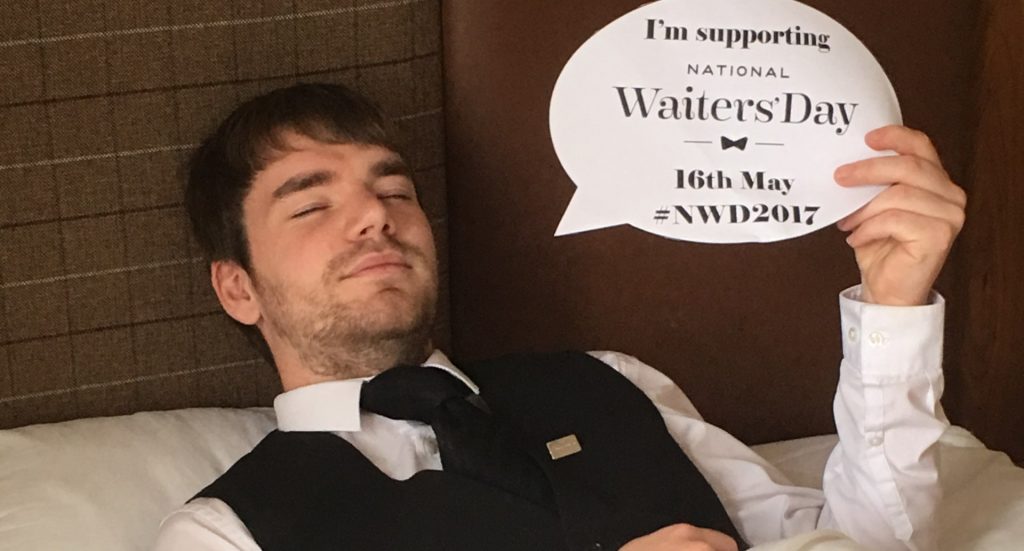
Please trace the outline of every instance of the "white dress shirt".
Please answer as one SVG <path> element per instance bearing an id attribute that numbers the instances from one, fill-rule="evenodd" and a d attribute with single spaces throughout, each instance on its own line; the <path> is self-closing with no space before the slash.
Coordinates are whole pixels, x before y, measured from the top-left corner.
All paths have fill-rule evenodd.
<path id="1" fill-rule="evenodd" d="M 754 546 L 820 528 L 838 529 L 871 549 L 935 549 L 934 512 L 941 498 L 935 459 L 936 444 L 948 424 L 939 402 L 944 387 L 941 367 L 944 300 L 934 293 L 931 304 L 918 307 L 889 307 L 860 303 L 857 286 L 840 295 L 844 355 L 833 409 L 840 441 L 830 456 L 823 478 L 823 490 L 796 486 L 751 449 L 721 429 L 704 421 L 685 394 L 668 377 L 633 357 L 613 352 L 590 352 L 594 356 L 622 374 L 646 394 L 662 414 L 669 432 L 712 486 L 741 535 Z M 274 406 L 281 431 L 329 431 L 351 443 L 389 477 L 404 480 L 421 470 L 442 468 L 432 427 L 415 421 L 394 420 L 358 409 L 362 378 L 322 383 L 285 392 L 275 399 Z M 156 544 L 156 551 L 259 551 L 246 527 L 223 501 L 200 497 L 163 519 Z M 448 371 L 476 389 L 472 381 L 437 350 L 424 364 Z"/>

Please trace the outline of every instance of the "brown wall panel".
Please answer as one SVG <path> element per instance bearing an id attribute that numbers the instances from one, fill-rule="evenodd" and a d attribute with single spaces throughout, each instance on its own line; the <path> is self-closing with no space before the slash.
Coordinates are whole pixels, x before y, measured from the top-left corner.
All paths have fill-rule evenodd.
<path id="1" fill-rule="evenodd" d="M 684 388 L 707 418 L 751 443 L 833 431 L 831 403 L 841 355 L 836 294 L 859 279 L 853 259 L 839 232 L 831 228 L 804 238 L 770 245 L 713 246 L 671 241 L 626 226 L 559 238 L 551 236 L 575 188 L 561 169 L 550 142 L 547 123 L 549 95 L 562 67 L 579 45 L 610 21 L 645 2 L 638 0 L 508 1 L 446 0 L 444 8 L 453 345 L 457 358 L 476 358 L 516 350 L 615 349 L 631 353 L 671 375 Z M 895 83 L 908 124 L 928 130 L 940 148 L 954 177 L 962 178 L 970 146 L 965 128 L 975 49 L 976 6 L 970 2 L 919 0 L 900 2 L 808 2 L 852 28 L 877 55 Z M 947 295 L 956 291 L 947 274 L 941 288 Z"/>
<path id="2" fill-rule="evenodd" d="M 964 299 L 951 310 L 951 315 L 963 320 L 958 337 L 963 343 L 949 363 L 946 403 L 952 418 L 970 428 L 991 447 L 1009 452 L 1019 462 L 1024 461 L 1024 365 L 1021 342 L 1024 331 L 1024 286 L 1020 283 L 1024 269 L 1024 130 L 1024 40 L 1020 37 L 1024 22 L 1024 4 L 1017 0 L 992 0 L 984 3 L 986 27 L 984 46 L 979 57 L 979 76 L 977 80 L 975 145 L 967 180 L 970 193 L 968 218 L 954 262 Z"/>
<path id="3" fill-rule="evenodd" d="M 0 6 L 0 428 L 140 411 L 206 406 L 237 407 L 270 404 L 281 381 L 229 320 L 216 299 L 198 245 L 190 238 L 179 176 L 186 156 L 233 106 L 259 93 L 298 81 L 344 82 L 373 97 L 394 118 L 420 182 L 424 201 L 439 241 L 442 267 L 446 261 L 440 0 L 405 2 L 328 2 L 316 7 L 307 2 L 70 2 L 66 0 L 1 1 Z M 446 272 L 443 268 L 437 342 L 447 342 Z"/>

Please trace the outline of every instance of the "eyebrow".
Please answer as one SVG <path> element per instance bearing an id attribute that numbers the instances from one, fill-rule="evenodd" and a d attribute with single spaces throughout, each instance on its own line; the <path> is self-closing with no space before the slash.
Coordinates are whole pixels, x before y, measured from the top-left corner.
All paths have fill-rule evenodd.
<path id="1" fill-rule="evenodd" d="M 396 154 L 378 161 L 371 167 L 370 171 L 371 175 L 374 179 L 383 177 L 396 175 L 406 177 L 412 180 L 412 171 L 402 157 Z"/>
<path id="2" fill-rule="evenodd" d="M 318 170 L 311 172 L 298 174 L 289 178 L 273 192 L 273 199 L 278 200 L 283 198 L 288 195 L 314 187 L 326 184 L 335 178 L 335 172 L 327 170 Z"/>
<path id="3" fill-rule="evenodd" d="M 283 198 L 291 194 L 315 187 L 327 184 L 336 177 L 336 172 L 328 170 L 319 170 L 300 174 L 289 178 L 273 192 L 272 196 L 275 201 Z M 377 161 L 370 167 L 370 174 L 372 179 L 397 175 L 406 177 L 412 180 L 412 172 L 409 166 L 401 156 L 396 155 Z"/>

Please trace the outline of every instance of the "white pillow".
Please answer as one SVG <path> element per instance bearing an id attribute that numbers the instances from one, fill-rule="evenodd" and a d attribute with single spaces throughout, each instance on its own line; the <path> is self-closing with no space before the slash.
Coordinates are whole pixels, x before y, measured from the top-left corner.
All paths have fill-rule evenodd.
<path id="1" fill-rule="evenodd" d="M 129 416 L 88 419 L 0 431 L 0 551 L 93 551 L 137 551 L 151 548 L 160 520 L 199 491 L 248 451 L 276 425 L 271 408 L 243 410 L 223 409 L 198 409 L 141 413 Z"/>
<path id="2" fill-rule="evenodd" d="M 945 550 L 1024 550 L 1024 469 L 1015 466 L 1006 454 L 986 449 L 983 444 L 965 429 L 954 426 L 943 435 L 939 461 L 944 491 L 944 506 L 940 512 L 939 524 L 943 527 L 941 541 Z"/>

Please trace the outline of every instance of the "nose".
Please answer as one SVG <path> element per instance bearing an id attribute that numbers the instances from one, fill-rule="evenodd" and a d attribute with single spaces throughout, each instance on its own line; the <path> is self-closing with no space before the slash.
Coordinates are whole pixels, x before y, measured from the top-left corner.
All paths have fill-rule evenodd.
<path id="1" fill-rule="evenodd" d="M 384 201 L 371 190 L 363 189 L 353 198 L 350 205 L 352 214 L 351 220 L 353 221 L 347 232 L 352 240 L 364 239 L 393 234 L 394 226 L 390 211 Z"/>

